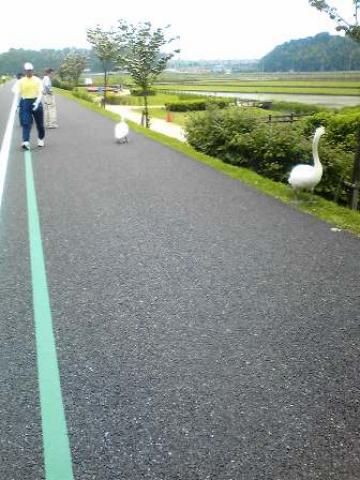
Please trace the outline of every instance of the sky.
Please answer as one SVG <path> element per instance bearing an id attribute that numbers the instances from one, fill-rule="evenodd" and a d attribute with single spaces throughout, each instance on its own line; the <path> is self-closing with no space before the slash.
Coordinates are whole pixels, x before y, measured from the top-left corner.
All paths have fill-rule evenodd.
<path id="1" fill-rule="evenodd" d="M 193 0 L 73 0 L 50 1 L 36 0 L 19 0 L 6 3 L 2 9 L 0 19 L 0 53 L 4 53 L 10 48 L 19 48 L 39 50 L 43 48 L 58 49 L 67 47 L 90 48 L 86 40 L 86 29 L 99 25 L 105 29 L 116 26 L 118 19 L 122 18 L 131 23 L 150 21 L 154 27 L 164 27 L 170 24 L 169 34 L 181 38 L 172 46 L 182 50 L 175 58 L 184 60 L 237 59 L 258 59 L 270 52 L 274 47 L 287 41 L 315 35 L 321 32 L 336 34 L 334 22 L 324 14 L 309 6 L 308 0 L 221 0 L 217 5 L 215 1 Z M 331 5 L 336 7 L 352 23 L 353 0 L 327 0 Z"/>

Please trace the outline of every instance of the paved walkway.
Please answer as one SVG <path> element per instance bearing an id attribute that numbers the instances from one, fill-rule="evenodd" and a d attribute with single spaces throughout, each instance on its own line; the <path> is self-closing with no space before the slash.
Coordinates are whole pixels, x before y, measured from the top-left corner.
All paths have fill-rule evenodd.
<path id="1" fill-rule="evenodd" d="M 184 142 L 186 141 L 184 129 L 178 125 L 159 119 L 155 118 L 151 118 L 151 130 L 158 132 L 177 139 Z M 119 105 L 107 105 L 106 108 L 108 110 L 119 114 L 125 119 L 141 124 L 141 113 L 134 111 L 134 107 L 125 106 Z"/>
<path id="2" fill-rule="evenodd" d="M 60 95 L 57 100 L 60 129 L 46 131 L 46 148 L 36 148 L 36 132 L 32 129 L 32 151 L 21 151 L 21 129 L 15 124 L 1 210 L 0 239 L 0 338 L 1 350 L 0 373 L 0 479 L 13 480 L 344 480 L 359 479 L 360 466 L 359 429 L 359 239 L 345 231 L 334 235 L 327 224 L 296 210 L 133 130 L 127 144 L 117 144 L 113 137 L 114 122 Z M 4 134 L 12 99 L 9 86 L 0 89 L 0 139 Z"/>

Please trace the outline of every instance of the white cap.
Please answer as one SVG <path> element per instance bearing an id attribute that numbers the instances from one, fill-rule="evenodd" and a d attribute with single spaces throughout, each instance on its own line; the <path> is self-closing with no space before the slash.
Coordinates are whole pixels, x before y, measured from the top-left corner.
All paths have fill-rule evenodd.
<path id="1" fill-rule="evenodd" d="M 27 62 L 24 64 L 24 70 L 33 70 L 33 65 L 31 63 Z"/>

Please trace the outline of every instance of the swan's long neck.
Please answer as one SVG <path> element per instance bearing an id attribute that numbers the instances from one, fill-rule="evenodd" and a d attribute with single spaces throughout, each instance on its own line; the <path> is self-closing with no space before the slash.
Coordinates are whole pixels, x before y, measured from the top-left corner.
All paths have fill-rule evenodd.
<path id="1" fill-rule="evenodd" d="M 322 134 L 322 132 L 316 132 L 314 136 L 312 151 L 313 152 L 314 166 L 316 170 L 322 170 L 322 166 L 319 158 L 318 151 L 318 146 L 320 138 Z"/>

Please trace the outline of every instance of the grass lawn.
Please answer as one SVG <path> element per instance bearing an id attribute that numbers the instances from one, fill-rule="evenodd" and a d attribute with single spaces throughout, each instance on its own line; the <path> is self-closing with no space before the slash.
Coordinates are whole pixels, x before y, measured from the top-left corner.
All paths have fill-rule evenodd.
<path id="1" fill-rule="evenodd" d="M 171 114 L 171 119 L 172 123 L 174 123 L 183 127 L 185 126 L 186 121 L 189 116 L 189 112 L 169 112 L 170 116 Z M 157 119 L 167 120 L 168 116 L 168 114 L 164 107 L 162 108 L 151 108 L 149 109 L 150 115 L 150 117 L 159 118 Z"/>

